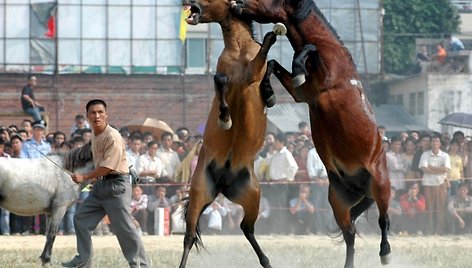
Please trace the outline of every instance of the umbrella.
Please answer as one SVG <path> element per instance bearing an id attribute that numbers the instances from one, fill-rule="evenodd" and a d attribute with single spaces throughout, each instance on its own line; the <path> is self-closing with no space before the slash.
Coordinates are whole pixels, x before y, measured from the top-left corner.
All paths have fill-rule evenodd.
<path id="1" fill-rule="evenodd" d="M 174 133 L 172 129 L 168 126 L 168 124 L 163 121 L 152 118 L 147 117 L 145 118 L 137 118 L 130 121 L 124 124 L 124 127 L 127 127 L 130 132 L 137 131 L 141 131 L 139 132 L 143 133 L 147 131 L 151 132 L 156 138 L 160 139 L 162 133 L 167 132 Z"/>
<path id="2" fill-rule="evenodd" d="M 446 116 L 438 122 L 439 124 L 452 126 L 459 127 L 472 129 L 472 114 L 468 113 L 451 113 Z"/>

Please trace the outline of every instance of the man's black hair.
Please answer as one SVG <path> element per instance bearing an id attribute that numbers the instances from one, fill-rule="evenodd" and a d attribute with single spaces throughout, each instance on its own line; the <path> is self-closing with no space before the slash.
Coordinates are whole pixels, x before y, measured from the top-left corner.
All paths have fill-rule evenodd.
<path id="1" fill-rule="evenodd" d="M 65 139 L 67 138 L 66 134 L 60 131 L 56 131 L 53 135 L 54 140 L 58 135 L 63 135 Z"/>
<path id="2" fill-rule="evenodd" d="M 23 140 L 21 136 L 17 134 L 15 134 L 10 137 L 10 142 L 13 142 L 14 139 L 17 139 L 21 142 L 23 142 Z"/>
<path id="3" fill-rule="evenodd" d="M 282 133 L 277 133 L 279 134 L 275 135 L 275 140 L 277 140 L 281 142 L 281 143 L 285 145 L 286 143 L 286 136 L 285 134 L 281 132 Z"/>
<path id="4" fill-rule="evenodd" d="M 94 100 L 90 100 L 86 105 L 86 111 L 88 112 L 90 106 L 101 104 L 102 105 L 105 107 L 106 110 L 107 106 L 105 102 L 106 101 L 104 101 L 100 99 L 92 99 Z"/>
<path id="5" fill-rule="evenodd" d="M 80 114 L 78 114 L 75 116 L 75 120 L 84 119 L 85 120 L 86 119 L 84 115 Z"/>
<path id="6" fill-rule="evenodd" d="M 183 130 L 187 131 L 188 133 L 189 131 L 190 130 L 186 127 L 179 127 L 179 129 L 178 127 L 176 131 L 177 133 Z"/>
<path id="7" fill-rule="evenodd" d="M 170 136 L 172 140 L 173 136 L 172 133 L 166 131 L 162 133 L 161 136 L 161 141 L 165 139 L 164 138 L 169 136 L 169 138 Z"/>
<path id="8" fill-rule="evenodd" d="M 401 137 L 397 135 L 396 135 L 392 137 L 390 142 L 392 143 L 398 141 L 402 142 L 401 141 Z"/>

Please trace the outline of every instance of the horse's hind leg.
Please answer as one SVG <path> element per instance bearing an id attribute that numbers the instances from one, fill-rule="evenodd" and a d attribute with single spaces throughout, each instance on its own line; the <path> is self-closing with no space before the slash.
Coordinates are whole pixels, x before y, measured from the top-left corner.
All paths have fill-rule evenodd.
<path id="1" fill-rule="evenodd" d="M 244 210 L 244 217 L 240 225 L 241 229 L 255 251 L 259 259 L 260 264 L 265 268 L 272 267 L 268 258 L 264 253 L 256 240 L 254 233 L 254 226 L 258 216 L 259 210 L 260 191 L 259 187 L 252 182 L 249 182 L 245 188 L 238 191 L 239 195 L 233 198 L 229 197 L 232 201 L 242 206 Z"/>
<path id="2" fill-rule="evenodd" d="M 331 182 L 329 189 L 329 201 L 333 210 L 334 216 L 336 221 L 342 232 L 343 236 L 346 246 L 346 253 L 345 268 L 352 267 L 354 266 L 354 256 L 355 248 L 354 250 L 355 236 L 355 228 L 351 221 L 350 212 L 350 207 L 345 202 L 338 190 L 334 187 L 333 187 Z"/>
<path id="3" fill-rule="evenodd" d="M 186 264 L 190 250 L 194 244 L 198 245 L 202 245 L 200 238 L 200 233 L 198 225 L 199 218 L 206 206 L 215 198 L 214 185 L 206 178 L 203 164 L 199 163 L 192 178 L 192 184 L 189 195 L 189 199 L 186 204 L 185 212 L 186 230 L 184 238 L 184 250 L 179 267 L 181 268 L 186 267 Z"/>
<path id="4" fill-rule="evenodd" d="M 390 245 L 387 238 L 387 233 L 389 229 L 390 225 L 389 217 L 387 213 L 389 204 L 390 194 L 390 180 L 385 177 L 387 173 L 385 157 L 378 162 L 377 167 L 372 180 L 372 194 L 375 201 L 377 205 L 379 212 L 379 226 L 381 230 L 381 239 L 380 250 L 379 254 L 381 259 L 381 262 L 384 266 L 390 262 L 390 256 L 391 250 Z"/>
<path id="5" fill-rule="evenodd" d="M 50 262 L 52 251 L 53 245 L 55 240 L 59 225 L 66 211 L 66 207 L 58 207 L 60 208 L 53 209 L 53 211 L 52 215 L 47 217 L 46 234 L 46 242 L 42 253 L 40 257 L 41 260 L 43 265 L 49 262 Z"/>

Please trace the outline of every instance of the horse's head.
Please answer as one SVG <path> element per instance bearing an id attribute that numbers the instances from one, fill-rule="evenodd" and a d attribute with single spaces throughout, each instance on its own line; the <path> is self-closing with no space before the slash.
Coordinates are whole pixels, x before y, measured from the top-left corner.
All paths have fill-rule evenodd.
<path id="1" fill-rule="evenodd" d="M 185 19 L 188 24 L 195 25 L 199 23 L 220 22 L 227 18 L 231 11 L 230 0 L 182 0 L 183 10 L 190 10 L 189 16 Z"/>

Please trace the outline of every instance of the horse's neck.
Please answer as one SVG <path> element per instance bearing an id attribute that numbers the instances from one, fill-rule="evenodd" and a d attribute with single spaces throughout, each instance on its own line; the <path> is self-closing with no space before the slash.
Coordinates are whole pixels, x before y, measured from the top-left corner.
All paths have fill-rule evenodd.
<path id="1" fill-rule="evenodd" d="M 225 49 L 229 49 L 233 51 L 238 50 L 245 47 L 245 45 L 248 41 L 250 42 L 254 42 L 252 34 L 252 31 L 250 23 L 244 21 L 230 15 L 231 16 L 220 23 L 222 30 Z"/>
<path id="2" fill-rule="evenodd" d="M 327 25 L 325 21 L 318 17 L 314 10 L 309 16 L 297 25 L 290 25 L 288 30 L 292 29 L 292 33 L 287 36 L 292 45 L 297 53 L 300 53 L 306 44 L 314 44 L 321 59 L 322 68 L 315 70 L 318 77 L 317 79 L 321 88 L 330 88 L 339 83 L 347 82 L 351 79 L 358 79 L 358 74 L 351 55 L 347 48 L 343 45 L 331 28 Z"/>

